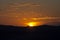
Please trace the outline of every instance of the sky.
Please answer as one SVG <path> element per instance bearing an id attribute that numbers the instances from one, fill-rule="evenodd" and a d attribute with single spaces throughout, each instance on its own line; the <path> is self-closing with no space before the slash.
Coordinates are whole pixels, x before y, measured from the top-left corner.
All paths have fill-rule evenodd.
<path id="1" fill-rule="evenodd" d="M 49 21 L 51 25 L 52 23 L 50 22 L 60 22 L 60 0 L 0 0 L 0 24 L 14 25 L 21 25 L 19 26 L 24 25 L 25 22 L 36 21 L 44 23 L 49 23 Z M 34 18 L 38 19 L 36 20 L 32 19 Z"/>

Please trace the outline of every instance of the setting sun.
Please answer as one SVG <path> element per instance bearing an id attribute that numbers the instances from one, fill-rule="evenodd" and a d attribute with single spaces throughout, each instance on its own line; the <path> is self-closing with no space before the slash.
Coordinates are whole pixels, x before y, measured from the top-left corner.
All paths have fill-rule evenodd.
<path id="1" fill-rule="evenodd" d="M 26 24 L 28 25 L 27 26 L 31 27 L 38 26 L 39 23 L 37 22 L 30 22 Z"/>
<path id="2" fill-rule="evenodd" d="M 28 23 L 28 26 L 32 26 L 31 27 L 36 25 L 36 23 L 35 22 L 32 22 Z"/>

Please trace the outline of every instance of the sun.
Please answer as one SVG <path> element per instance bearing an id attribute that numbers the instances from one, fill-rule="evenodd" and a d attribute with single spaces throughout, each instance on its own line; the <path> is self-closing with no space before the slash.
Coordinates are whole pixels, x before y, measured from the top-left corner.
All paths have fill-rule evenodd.
<path id="1" fill-rule="evenodd" d="M 32 26 L 31 27 L 36 25 L 36 23 L 35 22 L 32 22 L 28 23 L 28 26 Z"/>
<path id="2" fill-rule="evenodd" d="M 38 26 L 38 22 L 31 22 L 27 23 L 27 26 L 31 27 Z"/>

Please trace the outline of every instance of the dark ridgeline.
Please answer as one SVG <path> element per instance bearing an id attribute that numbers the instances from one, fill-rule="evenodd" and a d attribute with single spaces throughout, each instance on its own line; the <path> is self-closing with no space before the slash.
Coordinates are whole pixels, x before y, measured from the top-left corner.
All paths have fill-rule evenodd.
<path id="1" fill-rule="evenodd" d="M 32 28 L 26 27 L 22 27 L 14 26 L 4 25 L 0 25 L 0 40 L 58 40 L 59 39 L 60 40 L 60 26 L 56 26 L 44 25 Z"/>

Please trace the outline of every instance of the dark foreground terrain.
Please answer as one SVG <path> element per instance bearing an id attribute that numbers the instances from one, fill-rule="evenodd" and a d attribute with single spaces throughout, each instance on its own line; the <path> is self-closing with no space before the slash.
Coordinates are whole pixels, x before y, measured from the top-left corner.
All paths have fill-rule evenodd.
<path id="1" fill-rule="evenodd" d="M 12 26 L 0 25 L 0 40 L 60 40 L 60 26 L 50 26 L 46 25 L 40 26 L 34 28 L 22 27 Z"/>

